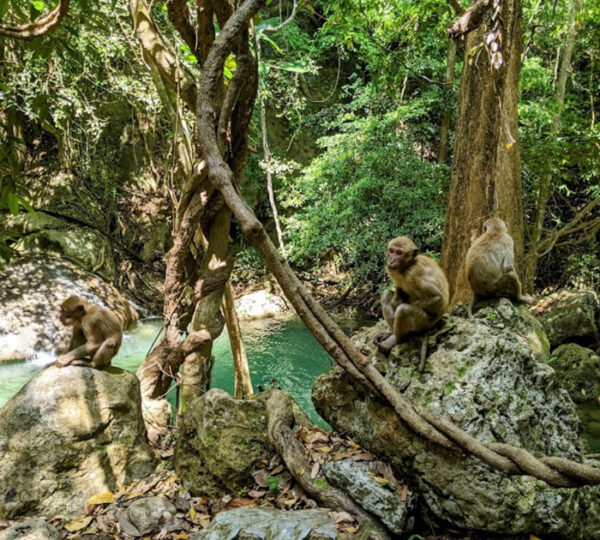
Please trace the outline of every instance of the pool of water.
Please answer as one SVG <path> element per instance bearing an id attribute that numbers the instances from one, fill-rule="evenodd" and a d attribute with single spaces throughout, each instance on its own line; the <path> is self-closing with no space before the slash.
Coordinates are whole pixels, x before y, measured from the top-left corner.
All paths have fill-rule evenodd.
<path id="1" fill-rule="evenodd" d="M 307 414 L 322 426 L 326 425 L 318 416 L 311 402 L 311 388 L 316 377 L 330 369 L 331 359 L 300 320 L 293 319 L 282 321 L 275 320 L 246 322 L 242 329 L 247 351 L 250 372 L 255 392 L 258 392 L 258 384 L 269 390 L 271 381 L 275 380 L 280 388 L 289 391 Z M 146 319 L 126 333 L 119 353 L 113 361 L 113 365 L 132 371 L 136 370 L 147 354 L 161 330 L 162 325 L 160 319 Z M 43 353 L 23 363 L 4 364 L 0 366 L 0 406 L 4 405 L 20 388 L 46 365 L 54 360 L 54 354 Z M 233 361 L 227 334 L 225 330 L 215 343 L 213 352 L 215 359 L 211 386 L 234 393 Z M 174 405 L 176 391 L 171 391 L 168 396 L 169 401 Z"/>

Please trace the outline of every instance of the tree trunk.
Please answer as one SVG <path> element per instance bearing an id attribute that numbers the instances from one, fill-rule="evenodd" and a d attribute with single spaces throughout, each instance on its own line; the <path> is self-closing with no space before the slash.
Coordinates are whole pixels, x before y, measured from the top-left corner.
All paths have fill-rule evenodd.
<path id="1" fill-rule="evenodd" d="M 450 127 L 451 115 L 451 111 L 449 107 L 449 101 L 448 99 L 442 118 L 440 134 L 440 141 L 438 157 L 438 163 L 442 164 L 446 163 L 448 152 L 448 142 Z M 452 90 L 454 82 L 454 73 L 456 58 L 457 43 L 452 39 L 449 40 L 447 59 L 447 63 L 444 82 L 445 84 L 446 95 L 449 95 Z"/>
<path id="2" fill-rule="evenodd" d="M 473 11 L 479 16 L 475 18 L 467 12 L 458 20 L 463 22 L 450 29 L 455 38 L 462 28 L 472 29 L 469 25 L 475 20 L 483 22 L 467 35 L 464 65 L 460 89 L 456 138 L 442 254 L 442 265 L 450 282 L 451 304 L 468 299 L 471 295 L 463 265 L 473 229 L 479 228 L 484 220 L 496 215 L 505 221 L 514 240 L 517 270 L 521 270 L 523 254 L 523 219 L 520 154 L 517 120 L 517 105 L 522 46 L 522 23 L 521 0 L 502 0 L 498 23 L 501 37 L 499 41 L 503 62 L 498 69 L 491 65 L 491 58 L 485 45 L 486 36 L 490 30 L 484 13 Z M 491 2 L 479 0 L 472 7 L 491 8 Z"/>
<path id="3" fill-rule="evenodd" d="M 542 174 L 538 191 L 536 208 L 534 221 L 531 232 L 529 250 L 526 257 L 525 266 L 525 287 L 529 292 L 533 289 L 537 265 L 540 255 L 539 249 L 542 238 L 544 222 L 547 204 L 551 191 L 552 172 Z M 558 69 L 555 99 L 557 106 L 557 111 L 554 116 L 549 136 L 551 140 L 559 134 L 561 123 L 561 116 L 565 98 L 567 80 L 571 64 L 571 60 L 576 37 L 576 16 L 581 7 L 581 0 L 572 0 L 568 30 L 561 60 Z"/>
<path id="4" fill-rule="evenodd" d="M 247 356 L 234 303 L 233 294 L 230 283 L 226 284 L 223 302 L 223 311 L 225 315 L 226 322 L 234 364 L 234 394 L 236 398 L 246 398 L 250 396 L 254 393 L 250 375 Z"/>

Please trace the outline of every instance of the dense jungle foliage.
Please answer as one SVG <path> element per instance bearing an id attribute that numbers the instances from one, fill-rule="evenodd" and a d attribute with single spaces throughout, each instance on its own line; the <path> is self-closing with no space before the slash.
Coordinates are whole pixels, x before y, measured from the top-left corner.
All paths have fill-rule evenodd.
<path id="1" fill-rule="evenodd" d="M 460 41 L 452 78 L 446 72 L 449 42 L 446 29 L 455 16 L 450 4 L 438 0 L 414 1 L 343 0 L 302 2 L 292 20 L 276 29 L 291 13 L 292 3 L 272 1 L 256 24 L 254 31 L 260 58 L 259 92 L 250 133 L 250 156 L 243 190 L 261 217 L 273 225 L 264 179 L 269 171 L 281 217 L 285 250 L 294 265 L 316 271 L 324 260 L 331 261 L 355 283 L 381 283 L 381 244 L 401 232 L 414 238 L 430 254 L 439 253 L 452 157 L 452 128 L 449 135 L 450 153 L 439 163 L 441 125 L 445 114 L 455 124 L 457 96 L 465 50 Z M 0 99 L 2 103 L 1 191 L 0 206 L 4 212 L 47 208 L 54 196 L 53 211 L 82 221 L 118 237 L 133 250 L 139 249 L 131 231 L 140 223 L 139 210 L 133 212 L 131 200 L 165 201 L 172 178 L 171 162 L 175 151 L 172 123 L 135 42 L 126 4 L 104 0 L 75 2 L 68 18 L 52 35 L 31 41 L 1 40 L 3 62 L 0 71 Z M 574 48 L 563 105 L 555 99 L 559 62 L 569 27 L 572 2 L 542 2 L 526 0 L 523 17 L 525 47 L 520 85 L 519 112 L 526 233 L 533 220 L 541 178 L 550 177 L 551 190 L 543 227 L 557 231 L 591 200 L 599 197 L 600 133 L 596 117 L 600 92 L 600 2 L 576 3 Z M 549 246 L 537 275 L 537 287 L 562 285 L 576 279 L 599 280 L 598 226 L 573 240 Z M 167 3 L 153 2 L 152 12 L 171 42 L 178 44 L 178 61 L 194 74 L 196 58 L 167 24 Z M 49 8 L 43 0 L 28 1 L 0 1 L 0 19 L 9 13 L 13 20 L 30 20 Z M 236 232 L 239 248 L 238 267 L 256 270 L 262 264 Z M 58 175 L 69 177 L 67 195 L 41 189 Z M 261 108 L 266 114 L 266 133 L 261 132 Z M 10 238 L 1 248 L 4 256 L 10 253 Z M 158 213 L 166 210 L 157 201 Z"/>

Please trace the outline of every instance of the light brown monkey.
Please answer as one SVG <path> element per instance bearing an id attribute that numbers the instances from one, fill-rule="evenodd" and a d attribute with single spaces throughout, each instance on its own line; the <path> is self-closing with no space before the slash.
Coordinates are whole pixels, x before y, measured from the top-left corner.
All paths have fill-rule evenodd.
<path id="1" fill-rule="evenodd" d="M 386 270 L 394 283 L 395 291 L 385 291 L 381 298 L 383 315 L 391 332 L 378 335 L 375 341 L 381 353 L 388 354 L 397 343 L 407 336 L 432 327 L 437 323 L 447 309 L 449 301 L 449 286 L 444 272 L 434 260 L 420 253 L 413 241 L 406 237 L 398 237 L 388 243 Z M 424 366 L 424 358 L 426 354 L 426 340 L 424 340 L 421 355 L 421 370 Z"/>
<path id="2" fill-rule="evenodd" d="M 62 367 L 70 365 L 89 366 L 97 369 L 110 365 L 113 357 L 118 353 L 122 340 L 122 331 L 121 322 L 113 312 L 108 309 L 92 304 L 78 296 L 71 296 L 60 305 L 60 320 L 62 324 L 72 327 L 73 331 L 68 352 L 58 357 L 55 366 Z"/>
<path id="3" fill-rule="evenodd" d="M 502 219 L 496 217 L 487 220 L 483 226 L 484 232 L 473 240 L 467 254 L 465 263 L 467 278 L 473 293 L 473 298 L 469 308 L 469 317 L 472 317 L 472 308 L 478 300 L 488 298 L 507 297 L 522 303 L 533 304 L 537 301 L 531 296 L 522 294 L 521 283 L 514 267 L 514 243 L 512 237 L 508 234 L 506 224 Z"/>

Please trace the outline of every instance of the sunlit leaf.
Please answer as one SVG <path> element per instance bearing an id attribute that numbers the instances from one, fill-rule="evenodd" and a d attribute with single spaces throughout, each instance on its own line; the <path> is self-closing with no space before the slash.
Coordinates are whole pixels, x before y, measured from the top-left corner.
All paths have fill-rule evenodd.
<path id="1" fill-rule="evenodd" d="M 83 516 L 67 523 L 64 526 L 65 529 L 70 532 L 74 532 L 79 531 L 85 528 L 89 525 L 93 518 L 93 516 Z"/>
<path id="2" fill-rule="evenodd" d="M 89 498 L 87 502 L 91 505 L 95 505 L 106 504 L 114 502 L 115 498 L 114 494 L 109 491 L 99 493 Z"/>

